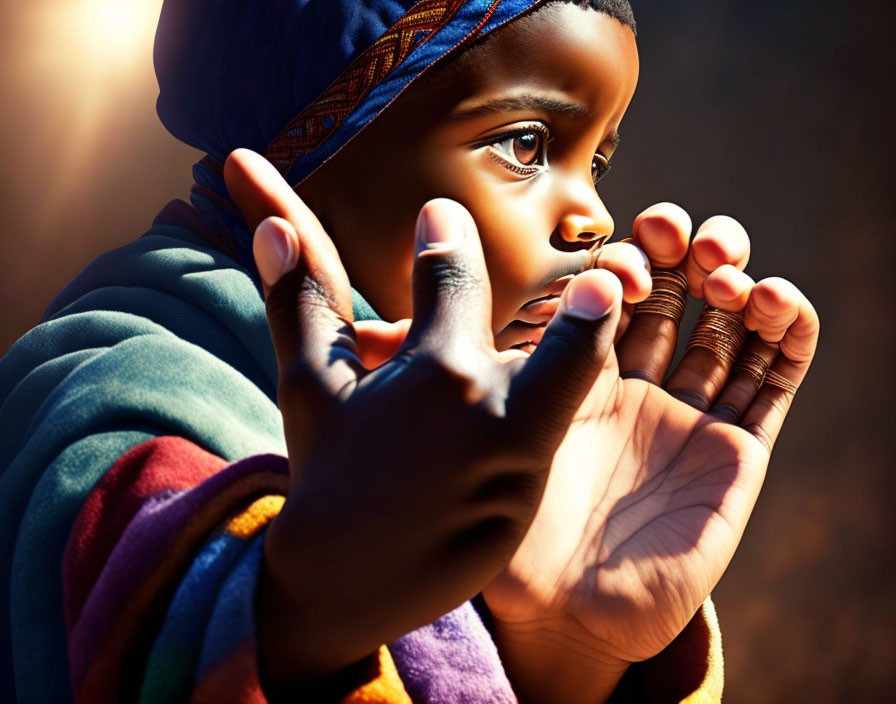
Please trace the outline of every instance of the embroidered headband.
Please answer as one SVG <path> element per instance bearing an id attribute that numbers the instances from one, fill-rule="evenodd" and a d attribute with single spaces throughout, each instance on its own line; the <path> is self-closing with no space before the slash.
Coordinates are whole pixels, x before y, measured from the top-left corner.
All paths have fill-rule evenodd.
<path id="1" fill-rule="evenodd" d="M 486 34 L 544 1 L 541 0 L 240 0 L 164 0 L 153 56 L 160 87 L 157 112 L 170 133 L 221 162 L 236 147 L 248 147 L 264 153 L 292 185 L 297 185 L 344 146 L 429 67 L 455 49 Z"/>

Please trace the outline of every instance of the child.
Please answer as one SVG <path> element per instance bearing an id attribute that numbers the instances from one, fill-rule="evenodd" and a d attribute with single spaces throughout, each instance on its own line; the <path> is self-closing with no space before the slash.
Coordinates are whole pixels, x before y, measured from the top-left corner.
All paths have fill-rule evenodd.
<path id="1" fill-rule="evenodd" d="M 598 244 L 614 229 L 593 185 L 606 169 L 637 77 L 637 59 L 628 4 L 612 2 L 370 2 L 330 2 L 165 6 L 156 47 L 160 115 L 173 133 L 211 154 L 198 167 L 193 207 L 171 203 L 141 240 L 98 259 L 49 306 L 44 323 L 23 338 L 2 361 L 4 564 L 11 564 L 9 624 L 1 628 L 14 670 L 8 700 L 256 701 L 292 694 L 300 701 L 600 701 L 611 695 L 659 699 L 720 696 L 711 610 L 691 620 L 730 559 L 760 487 L 771 444 L 814 349 L 818 320 L 801 294 L 779 279 L 754 284 L 742 273 L 749 245 L 741 228 L 726 218 L 704 223 L 689 250 L 687 216 L 668 204 L 648 210 L 634 224 L 634 244 L 606 246 L 592 272 Z M 686 274 L 691 294 L 743 317 L 758 334 L 737 360 L 698 343 L 660 388 L 678 332 L 669 314 L 621 312 L 619 299 L 642 300 L 651 287 L 640 250 L 653 266 Z M 218 163 L 241 145 L 261 149 L 286 180 L 245 151 L 226 163 L 227 189 Z M 351 318 L 410 318 L 412 271 L 414 324 L 354 324 Z M 335 249 L 289 187 L 296 186 L 335 243 Z M 674 671 L 703 648 L 700 667 Z"/>

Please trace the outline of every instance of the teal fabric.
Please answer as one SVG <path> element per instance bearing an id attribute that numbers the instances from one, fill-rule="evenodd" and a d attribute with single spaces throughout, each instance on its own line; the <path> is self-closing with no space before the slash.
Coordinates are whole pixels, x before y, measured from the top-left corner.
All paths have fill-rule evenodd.
<path id="1" fill-rule="evenodd" d="M 87 493 L 122 453 L 154 436 L 179 435 L 230 461 L 265 452 L 285 453 L 280 414 L 275 404 L 276 364 L 257 281 L 224 255 L 210 249 L 186 229 L 159 225 L 136 241 L 97 259 L 51 303 L 43 323 L 17 342 L 0 361 L 0 571 L 0 602 L 9 606 L 0 612 L 0 701 L 70 701 L 60 567 L 70 527 Z"/>

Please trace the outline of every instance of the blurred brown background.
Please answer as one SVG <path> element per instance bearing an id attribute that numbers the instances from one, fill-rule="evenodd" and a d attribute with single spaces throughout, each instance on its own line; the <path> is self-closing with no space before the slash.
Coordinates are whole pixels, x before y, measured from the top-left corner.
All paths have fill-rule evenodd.
<path id="1" fill-rule="evenodd" d="M 624 143 L 603 191 L 622 233 L 640 208 L 664 199 L 684 205 L 697 221 L 720 211 L 738 217 L 752 234 L 755 249 L 748 271 L 757 278 L 775 274 L 791 278 L 806 291 L 822 315 L 823 335 L 818 357 L 773 457 L 766 485 L 741 547 L 716 593 L 727 653 L 726 702 L 887 702 L 896 688 L 896 559 L 893 388 L 892 188 L 896 121 L 888 102 L 893 89 L 894 52 L 888 45 L 895 15 L 884 1 L 849 3 L 830 0 L 701 0 L 655 3 L 636 1 L 643 71 L 639 91 L 623 127 Z M 5 163 L 0 182 L 0 352 L 34 324 L 51 296 L 99 252 L 139 235 L 168 199 L 186 196 L 197 153 L 170 138 L 155 117 L 151 41 L 162 0 L 37 0 L 0 7 L 0 151 Z"/>

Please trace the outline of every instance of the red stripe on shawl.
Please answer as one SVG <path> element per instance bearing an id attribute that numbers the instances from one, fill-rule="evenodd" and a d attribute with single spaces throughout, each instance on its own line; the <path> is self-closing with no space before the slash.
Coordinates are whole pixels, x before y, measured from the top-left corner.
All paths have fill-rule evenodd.
<path id="1" fill-rule="evenodd" d="M 233 482 L 227 484 L 202 504 L 176 532 L 177 538 L 165 551 L 164 560 L 154 565 L 140 565 L 139 569 L 144 572 L 133 591 L 120 597 L 104 611 L 103 618 L 115 626 L 101 635 L 102 643 L 90 657 L 91 662 L 81 677 L 73 670 L 71 675 L 78 703 L 116 701 L 142 670 L 143 662 L 177 580 L 205 539 L 225 519 L 244 508 L 256 498 L 268 494 L 286 494 L 288 477 L 285 473 L 273 471 L 254 471 Z M 69 647 L 78 649 L 80 638 L 97 639 L 95 624 L 78 622 L 73 626 Z M 270 461 L 267 457 L 260 456 L 243 462 L 257 462 Z"/>
<path id="2" fill-rule="evenodd" d="M 139 445 L 120 457 L 95 486 L 86 499 L 72 528 L 62 567 L 66 623 L 69 633 L 77 621 L 92 587 L 125 528 L 147 499 L 163 491 L 190 489 L 227 466 L 225 460 L 180 437 L 169 436 L 152 439 Z"/>

